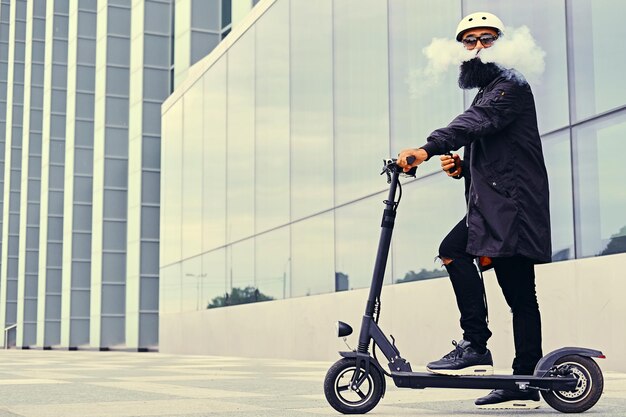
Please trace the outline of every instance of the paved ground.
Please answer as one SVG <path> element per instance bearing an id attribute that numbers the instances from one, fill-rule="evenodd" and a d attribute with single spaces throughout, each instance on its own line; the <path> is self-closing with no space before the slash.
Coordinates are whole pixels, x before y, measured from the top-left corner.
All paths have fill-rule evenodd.
<path id="1" fill-rule="evenodd" d="M 322 380 L 330 363 L 283 360 L 265 360 L 222 357 L 170 355 L 151 353 L 90 352 L 0 350 L 0 417 L 56 417 L 149 416 L 300 417 L 313 417 L 339 415 L 326 403 L 322 389 Z M 508 413 L 474 409 L 473 399 L 488 391 L 450 390 L 431 389 L 425 390 L 412 390 L 400 389 L 388 385 L 388 392 L 379 405 L 367 415 L 383 417 L 400 416 L 491 416 L 510 415 L 555 416 L 559 414 L 543 402 L 540 409 Z M 605 373 L 605 393 L 598 404 L 585 414 L 592 416 L 626 416 L 626 374 Z"/>

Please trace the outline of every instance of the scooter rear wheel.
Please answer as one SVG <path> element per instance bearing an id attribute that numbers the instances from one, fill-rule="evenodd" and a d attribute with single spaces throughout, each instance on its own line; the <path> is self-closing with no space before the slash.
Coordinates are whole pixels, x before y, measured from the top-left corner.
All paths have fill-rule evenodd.
<path id="1" fill-rule="evenodd" d="M 378 403 L 384 394 L 383 389 L 383 377 L 375 366 L 371 366 L 367 378 L 356 391 L 350 388 L 350 383 L 356 369 L 356 360 L 353 358 L 342 358 L 330 367 L 326 375 L 324 382 L 324 390 L 327 401 L 334 409 L 344 414 L 365 414 L 374 408 Z"/>
<path id="2" fill-rule="evenodd" d="M 569 355 L 558 359 L 554 366 L 561 367 L 569 366 L 571 373 L 579 379 L 575 391 L 550 391 L 541 393 L 545 401 L 553 408 L 558 411 L 566 413 L 578 413 L 586 411 L 595 405 L 601 396 L 603 391 L 603 376 L 599 366 L 590 358 L 578 355 Z"/>

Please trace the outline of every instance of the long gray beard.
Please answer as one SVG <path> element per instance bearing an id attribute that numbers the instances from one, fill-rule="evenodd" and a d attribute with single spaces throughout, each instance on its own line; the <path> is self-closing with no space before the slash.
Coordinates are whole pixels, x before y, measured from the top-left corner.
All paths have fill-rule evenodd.
<path id="1" fill-rule="evenodd" d="M 502 74 L 503 70 L 494 63 L 484 63 L 477 57 L 467 61 L 463 62 L 460 67 L 460 72 L 458 82 L 459 87 L 465 89 L 484 88 L 497 77 Z"/>

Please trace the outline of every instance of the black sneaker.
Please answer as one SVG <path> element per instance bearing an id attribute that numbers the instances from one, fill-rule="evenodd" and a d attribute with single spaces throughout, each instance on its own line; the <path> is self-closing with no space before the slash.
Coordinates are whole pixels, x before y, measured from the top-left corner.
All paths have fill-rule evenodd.
<path id="1" fill-rule="evenodd" d="M 476 400 L 475 403 L 478 408 L 485 409 L 537 409 L 540 405 L 540 399 L 538 391 L 526 391 L 499 389 L 496 389 L 487 395 Z"/>
<path id="2" fill-rule="evenodd" d="M 493 362 L 491 354 L 489 350 L 482 354 L 478 353 L 471 345 L 470 341 L 462 340 L 458 343 L 453 340 L 452 343 L 456 348 L 439 360 L 427 364 L 427 370 L 433 373 L 439 374 L 459 376 L 478 375 L 493 375 Z"/>

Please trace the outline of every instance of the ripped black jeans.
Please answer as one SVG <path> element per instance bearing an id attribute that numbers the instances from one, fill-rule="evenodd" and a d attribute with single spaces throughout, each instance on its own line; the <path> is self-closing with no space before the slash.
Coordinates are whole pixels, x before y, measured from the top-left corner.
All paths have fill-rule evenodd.
<path id="1" fill-rule="evenodd" d="M 534 263 L 530 259 L 520 256 L 502 258 L 492 258 L 493 266 L 500 286 L 513 315 L 513 329 L 515 349 L 515 358 L 513 362 L 513 374 L 531 375 L 537 363 L 542 356 L 541 339 L 541 322 L 535 289 Z M 487 341 L 492 334 L 487 325 L 487 312 L 483 294 L 483 285 L 474 262 L 474 256 L 467 253 L 466 248 L 468 237 L 468 231 L 464 217 L 442 241 L 439 250 L 440 257 L 453 260 L 446 267 L 452 283 L 461 317 L 460 321 L 464 339 L 469 341 L 480 353 L 486 349 Z"/>

